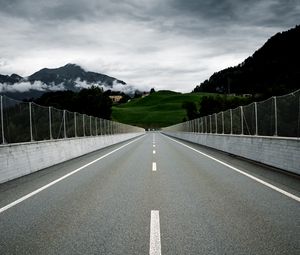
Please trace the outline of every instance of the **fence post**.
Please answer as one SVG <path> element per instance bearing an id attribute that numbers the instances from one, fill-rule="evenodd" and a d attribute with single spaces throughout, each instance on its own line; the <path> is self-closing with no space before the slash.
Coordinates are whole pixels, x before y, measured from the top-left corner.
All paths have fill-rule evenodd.
<path id="1" fill-rule="evenodd" d="M 277 117 L 277 99 L 275 95 L 274 100 L 274 118 L 275 124 L 274 122 L 275 126 L 275 129 L 274 136 L 277 136 L 278 134 L 278 128 L 277 124 L 278 126 Z"/>
<path id="2" fill-rule="evenodd" d="M 84 117 L 82 117 L 83 123 L 83 135 L 85 138 L 85 114 L 81 115 Z"/>
<path id="3" fill-rule="evenodd" d="M 222 133 L 223 135 L 225 131 L 224 128 L 225 130 L 224 117 L 224 112 L 222 112 Z"/>
<path id="4" fill-rule="evenodd" d="M 243 106 L 240 106 L 241 116 L 241 134 L 244 134 L 243 120 L 244 116 L 243 118 Z"/>
<path id="5" fill-rule="evenodd" d="M 257 102 L 254 102 L 255 112 L 255 135 L 258 135 L 258 123 L 257 108 Z"/>
<path id="6" fill-rule="evenodd" d="M 218 126 L 217 119 L 217 113 L 215 113 L 215 131 L 216 135 L 218 133 L 217 124 Z"/>
<path id="7" fill-rule="evenodd" d="M 67 138 L 66 131 L 66 110 L 63 110 L 63 119 L 64 133 L 64 138 Z"/>
<path id="8" fill-rule="evenodd" d="M 207 132 L 208 130 L 207 117 L 208 116 L 203 117 L 205 118 L 205 130 L 206 132 L 204 133 L 209 133 Z"/>
<path id="9" fill-rule="evenodd" d="M 33 141 L 33 137 L 32 122 L 32 102 L 29 102 L 29 115 L 30 121 L 29 119 L 30 123 L 30 141 L 32 142 Z"/>
<path id="10" fill-rule="evenodd" d="M 230 109 L 230 126 L 231 130 L 230 134 L 233 134 L 233 122 L 232 113 L 232 109 Z"/>
<path id="11" fill-rule="evenodd" d="M 98 118 L 96 116 L 95 119 L 95 127 L 96 131 L 95 135 L 98 136 L 98 132 L 97 123 Z"/>
<path id="12" fill-rule="evenodd" d="M 5 142 L 4 135 L 4 124 L 3 120 L 4 122 L 3 111 L 3 96 L 1 96 L 1 106 L 0 104 L 1 110 L 1 128 L 2 140 L 2 144 L 6 143 Z"/>
<path id="13" fill-rule="evenodd" d="M 211 115 L 209 115 L 210 119 L 209 117 L 210 121 L 210 133 L 212 133 L 212 124 Z"/>
<path id="14" fill-rule="evenodd" d="M 52 131 L 52 119 L 51 110 L 51 106 L 49 106 L 49 111 L 48 109 L 49 113 L 49 132 L 50 140 L 54 139 L 53 138 Z"/>
<path id="15" fill-rule="evenodd" d="M 90 136 L 92 136 L 92 117 L 90 116 L 89 120 L 90 118 Z"/>
<path id="16" fill-rule="evenodd" d="M 74 112 L 74 134 L 76 138 L 77 136 L 77 123 L 76 112 Z"/>

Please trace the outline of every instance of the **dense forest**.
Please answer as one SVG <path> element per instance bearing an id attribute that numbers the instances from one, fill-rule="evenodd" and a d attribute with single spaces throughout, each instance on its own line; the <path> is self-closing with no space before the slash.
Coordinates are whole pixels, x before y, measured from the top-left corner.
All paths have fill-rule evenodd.
<path id="1" fill-rule="evenodd" d="M 209 115 L 230 109 L 236 108 L 236 107 L 248 104 L 252 102 L 254 98 L 248 97 L 234 97 L 215 95 L 217 96 L 204 96 L 201 100 L 198 105 L 194 102 L 185 102 L 181 105 L 186 111 L 188 120 L 191 120 L 196 118 L 205 116 Z"/>
<path id="2" fill-rule="evenodd" d="M 296 90 L 300 88 L 300 26 L 295 26 L 297 27 L 281 33 L 278 33 L 272 37 L 258 50 L 252 56 L 248 58 L 242 63 L 234 67 L 230 67 L 219 72 L 214 73 L 208 80 L 206 80 L 195 88 L 193 92 L 208 92 L 228 94 L 247 94 L 264 96 L 265 97 L 285 94 Z"/>
<path id="3" fill-rule="evenodd" d="M 67 91 L 63 91 L 49 92 L 44 94 L 39 98 L 34 101 L 37 104 L 45 106 L 52 106 L 59 109 L 65 109 L 69 111 L 81 113 L 96 117 L 99 117 L 105 119 L 111 119 L 111 112 L 112 102 L 109 96 L 111 93 L 111 91 L 104 92 L 101 88 L 97 87 L 92 87 L 88 89 L 83 89 L 79 92 Z"/>

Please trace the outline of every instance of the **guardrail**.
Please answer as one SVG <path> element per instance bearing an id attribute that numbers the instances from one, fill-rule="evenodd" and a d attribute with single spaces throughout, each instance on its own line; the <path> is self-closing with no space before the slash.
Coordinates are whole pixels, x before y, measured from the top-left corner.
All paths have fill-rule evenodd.
<path id="1" fill-rule="evenodd" d="M 100 118 L 65 110 L 57 109 L 53 107 L 47 107 L 41 106 L 32 102 L 24 102 L 12 99 L 6 96 L 0 96 L 0 119 L 1 125 L 0 140 L 0 144 L 6 144 L 37 141 L 69 138 L 76 137 L 96 136 L 120 134 L 144 132 L 144 129 Z"/>
<path id="2" fill-rule="evenodd" d="M 270 136 L 293 137 L 300 137 L 300 89 L 287 95 L 270 98 L 264 101 L 252 103 L 248 105 L 239 107 L 199 118 L 174 125 L 169 127 L 163 128 L 164 131 L 175 132 L 212 133 L 219 134 L 251 135 L 258 136 Z"/>

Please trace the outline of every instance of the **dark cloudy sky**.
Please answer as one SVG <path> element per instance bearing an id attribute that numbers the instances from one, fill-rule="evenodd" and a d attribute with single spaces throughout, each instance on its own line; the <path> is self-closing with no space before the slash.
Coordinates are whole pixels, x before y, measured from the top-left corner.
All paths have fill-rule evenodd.
<path id="1" fill-rule="evenodd" d="M 191 91 L 196 85 L 206 79 L 216 71 L 240 63 L 262 45 L 272 35 L 300 24 L 300 0 L 294 0 L 45 0 L 0 0 L 0 74 L 6 74 L 17 73 L 24 76 L 28 75 L 44 67 L 57 67 L 70 63 L 76 63 L 88 70 L 104 73 L 123 80 L 140 88 L 170 89 L 184 92 Z"/>

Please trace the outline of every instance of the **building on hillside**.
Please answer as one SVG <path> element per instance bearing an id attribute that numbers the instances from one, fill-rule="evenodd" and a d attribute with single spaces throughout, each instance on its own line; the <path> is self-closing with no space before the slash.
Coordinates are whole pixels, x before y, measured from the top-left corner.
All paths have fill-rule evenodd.
<path id="1" fill-rule="evenodd" d="M 117 103 L 124 97 L 120 95 L 112 95 L 114 96 L 109 96 L 109 97 L 112 101 L 113 103 Z"/>

